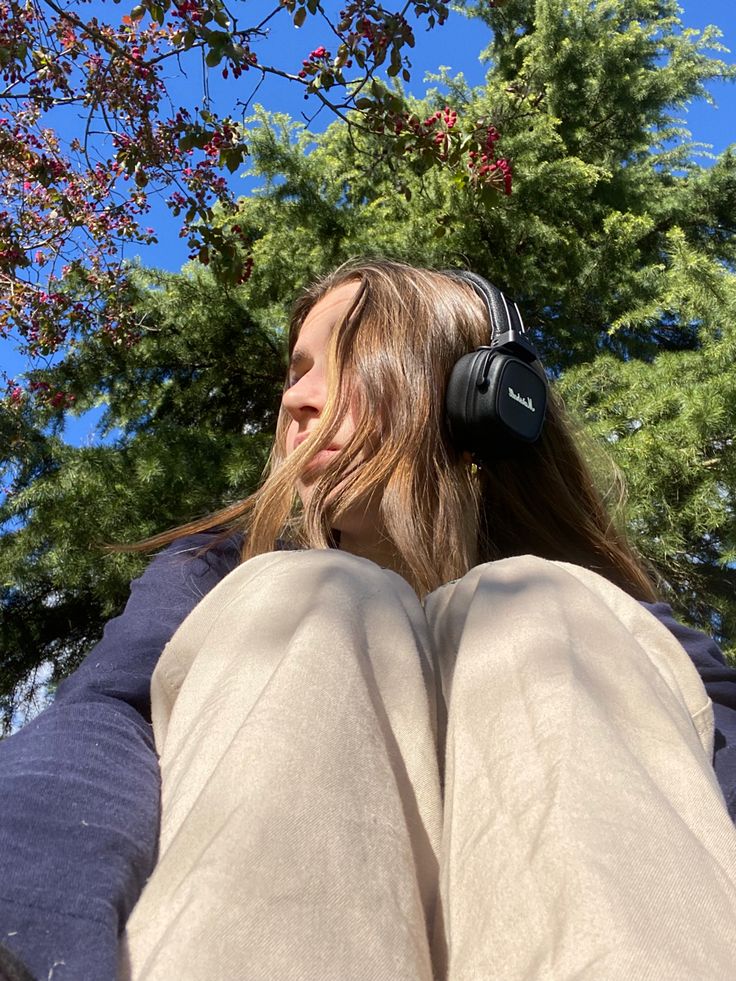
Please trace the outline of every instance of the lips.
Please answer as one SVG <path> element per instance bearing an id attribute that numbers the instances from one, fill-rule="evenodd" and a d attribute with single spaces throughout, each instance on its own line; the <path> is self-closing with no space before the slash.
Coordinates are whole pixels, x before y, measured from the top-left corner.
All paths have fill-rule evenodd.
<path id="1" fill-rule="evenodd" d="M 312 435 L 312 432 L 305 432 L 300 434 L 295 438 L 294 445 L 294 449 L 295 449 L 310 436 Z M 334 451 L 339 449 L 339 447 L 331 444 L 323 449 L 326 450 Z"/>

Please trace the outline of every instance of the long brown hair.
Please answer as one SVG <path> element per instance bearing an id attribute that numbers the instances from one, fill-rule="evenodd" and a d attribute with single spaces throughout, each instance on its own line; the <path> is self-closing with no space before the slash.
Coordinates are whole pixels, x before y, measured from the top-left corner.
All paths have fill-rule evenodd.
<path id="1" fill-rule="evenodd" d="M 337 544 L 334 529 L 343 513 L 378 495 L 382 532 L 401 558 L 409 580 L 421 596 L 480 563 L 526 553 L 582 565 L 594 570 L 639 599 L 653 600 L 657 597 L 649 574 L 614 522 L 579 447 L 580 434 L 575 434 L 560 399 L 552 391 L 542 438 L 515 459 L 501 461 L 488 468 L 476 468 L 450 444 L 444 418 L 444 391 L 453 365 L 464 354 L 488 342 L 489 328 L 483 303 L 468 285 L 441 273 L 386 260 L 348 262 L 307 289 L 294 306 L 289 333 L 290 356 L 309 311 L 331 290 L 353 280 L 359 284 L 349 310 L 332 331 L 328 353 L 328 395 L 315 435 L 286 458 L 285 441 L 290 418 L 282 406 L 262 486 L 246 499 L 209 516 L 129 547 L 155 549 L 184 534 L 218 528 L 244 532 L 242 560 L 273 550 L 279 538 L 297 547 L 326 548 Z M 304 506 L 295 488 L 308 460 L 335 437 L 349 405 L 356 414 L 356 429 L 337 457 L 319 475 Z"/>

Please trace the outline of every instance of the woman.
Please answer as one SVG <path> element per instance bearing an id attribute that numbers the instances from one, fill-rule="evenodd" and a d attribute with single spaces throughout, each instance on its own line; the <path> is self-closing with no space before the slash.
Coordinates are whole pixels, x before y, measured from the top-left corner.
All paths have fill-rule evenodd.
<path id="1" fill-rule="evenodd" d="M 61 686 L 53 707 L 0 747 L 4 841 L 0 940 L 40 975 L 63 978 L 237 979 L 623 978 L 730 979 L 736 964 L 736 835 L 723 797 L 735 794 L 732 764 L 735 676 L 710 640 L 674 622 L 643 567 L 612 523 L 553 396 L 539 438 L 513 447 L 505 429 L 481 453 L 466 446 L 459 419 L 446 420 L 445 392 L 459 358 L 488 343 L 493 304 L 477 281 L 388 262 L 351 263 L 312 287 L 296 305 L 290 335 L 290 366 L 270 465 L 263 486 L 244 503 L 147 543 L 169 546 L 132 587 L 130 603 L 77 672 Z M 158 767 L 148 721 L 151 674 L 153 725 L 163 778 L 160 843 L 158 839 Z M 508 385 L 524 413 L 539 410 L 531 396 Z M 720 700 L 716 732 L 706 683 Z M 540 374 L 518 340 L 524 371 Z"/>

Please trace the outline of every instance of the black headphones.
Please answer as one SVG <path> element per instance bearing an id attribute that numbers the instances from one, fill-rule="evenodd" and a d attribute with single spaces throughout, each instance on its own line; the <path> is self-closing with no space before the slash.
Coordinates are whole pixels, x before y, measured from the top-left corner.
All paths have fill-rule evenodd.
<path id="1" fill-rule="evenodd" d="M 488 312 L 491 334 L 490 344 L 463 356 L 455 365 L 450 375 L 445 398 L 446 419 L 453 443 L 459 452 L 470 451 L 476 463 L 488 463 L 513 456 L 538 440 L 543 427 L 547 403 L 548 384 L 544 369 L 533 346 L 526 336 L 526 330 L 517 304 L 509 302 L 503 293 L 479 275 L 468 271 L 444 270 L 443 274 L 469 284 L 483 301 Z"/>

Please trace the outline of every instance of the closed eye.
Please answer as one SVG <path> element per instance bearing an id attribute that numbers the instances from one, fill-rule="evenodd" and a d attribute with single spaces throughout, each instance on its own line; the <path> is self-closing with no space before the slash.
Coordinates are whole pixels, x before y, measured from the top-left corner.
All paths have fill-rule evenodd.
<path id="1" fill-rule="evenodd" d="M 298 382 L 305 372 L 304 370 L 300 373 L 295 372 L 297 368 L 301 367 L 307 370 L 312 366 L 312 357 L 305 351 L 297 348 L 292 353 L 289 364 L 289 371 L 287 379 L 287 388 L 290 388 Z"/>

